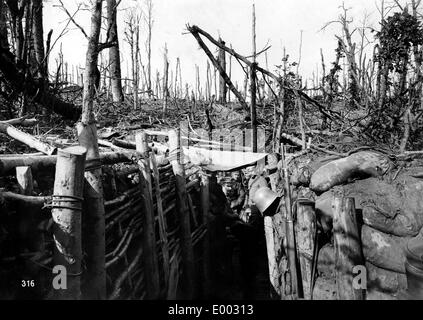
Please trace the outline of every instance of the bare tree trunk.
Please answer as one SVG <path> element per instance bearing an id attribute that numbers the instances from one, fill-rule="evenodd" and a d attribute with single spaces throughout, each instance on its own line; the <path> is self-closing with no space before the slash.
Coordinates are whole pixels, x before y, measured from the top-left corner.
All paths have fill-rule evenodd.
<path id="1" fill-rule="evenodd" d="M 117 7 L 116 0 L 107 0 L 107 6 L 108 28 L 110 33 L 108 38 L 109 41 L 113 41 L 115 45 L 109 48 L 109 62 L 110 66 L 111 86 L 112 96 L 114 102 L 120 102 L 124 100 L 124 95 L 123 95 L 121 79 L 121 72 L 120 53 L 119 44 L 117 22 Z"/>
<path id="2" fill-rule="evenodd" d="M 163 85 L 163 89 L 162 87 L 163 93 L 163 113 L 164 115 L 167 113 L 167 109 L 168 91 L 168 72 L 169 64 L 167 56 L 168 52 L 167 48 L 167 44 L 165 44 L 164 55 L 164 66 Z"/>
<path id="3" fill-rule="evenodd" d="M 219 81 L 219 101 L 221 104 L 225 104 L 226 102 L 227 88 L 226 83 L 223 77 L 220 74 Z M 225 52 L 224 50 L 220 48 L 219 51 L 219 62 L 222 68 L 226 73 L 226 57 Z M 225 45 L 225 42 L 221 39 L 219 39 L 219 42 L 223 45 Z"/>
<path id="4" fill-rule="evenodd" d="M 148 60 L 147 71 L 147 87 L 149 96 L 150 98 L 152 94 L 151 85 L 151 52 L 152 32 L 153 22 L 152 15 L 153 5 L 152 0 L 147 0 L 147 20 L 148 18 L 147 26 L 148 30 L 147 49 L 147 56 Z"/>
<path id="5" fill-rule="evenodd" d="M 2 48 L 9 49 L 9 45 L 7 27 L 7 23 L 6 6 L 4 2 L 4 0 L 0 0 L 0 45 Z"/>
<path id="6" fill-rule="evenodd" d="M 95 84 L 98 59 L 98 45 L 101 27 L 102 7 L 103 0 L 96 0 L 92 11 L 91 26 L 91 30 L 86 57 L 85 78 L 83 93 L 83 105 L 81 122 L 77 126 L 79 143 L 87 149 L 87 160 L 85 176 L 86 181 L 84 191 L 84 216 L 85 220 L 84 227 L 84 247 L 86 254 L 86 266 L 87 268 L 84 281 L 85 286 L 83 293 L 86 298 L 93 299 L 106 299 L 105 249 L 105 216 L 102 181 L 102 170 L 99 161 L 99 152 L 97 134 L 96 121 L 94 117 L 93 108 L 95 92 Z"/>

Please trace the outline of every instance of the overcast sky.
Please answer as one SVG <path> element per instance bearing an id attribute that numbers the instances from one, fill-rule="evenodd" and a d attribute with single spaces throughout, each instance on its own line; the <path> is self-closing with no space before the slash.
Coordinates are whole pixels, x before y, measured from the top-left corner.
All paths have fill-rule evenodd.
<path id="1" fill-rule="evenodd" d="M 345 2 L 345 7 L 350 8 L 349 16 L 353 18 L 355 25 L 360 25 L 364 17 L 368 15 L 367 25 L 377 27 L 380 16 L 377 7 L 381 0 L 254 0 L 153 0 L 154 5 L 153 12 L 154 17 L 152 55 L 152 74 L 156 69 L 161 72 L 163 68 L 163 46 L 167 43 L 169 53 L 170 67 L 174 70 L 177 56 L 181 59 L 183 81 L 194 82 L 195 64 L 199 65 L 202 78 L 205 73 L 205 69 L 207 57 L 200 49 L 191 34 L 184 34 L 186 23 L 195 24 L 216 37 L 220 34 L 223 39 L 242 55 L 250 55 L 252 50 L 251 37 L 251 10 L 253 1 L 256 7 L 257 47 L 258 52 L 268 43 L 272 46 L 268 51 L 269 69 L 274 70 L 274 65 L 280 65 L 284 46 L 292 61 L 298 61 L 299 55 L 300 34 L 303 29 L 302 57 L 299 71 L 305 78 L 310 77 L 313 71 L 321 70 L 320 48 L 322 48 L 327 65 L 334 60 L 334 50 L 336 46 L 335 33 L 340 34 L 341 29 L 339 24 L 334 24 L 321 32 L 322 27 L 327 23 L 336 19 L 342 11 L 340 7 Z M 60 43 L 62 43 L 65 60 L 71 64 L 84 66 L 87 41 L 79 30 L 71 24 L 71 30 L 57 43 L 50 62 L 54 62 Z M 57 37 L 64 27 L 67 21 L 66 15 L 54 6 L 58 1 L 50 0 L 45 3 L 45 33 L 54 28 L 53 40 Z M 119 32 L 122 36 L 128 8 L 138 5 L 142 7 L 143 1 L 123 0 L 119 9 L 118 22 Z M 82 11 L 76 15 L 75 19 L 89 33 L 90 16 L 88 11 Z M 128 46 L 121 38 L 123 64 L 122 68 L 125 74 L 129 63 Z M 89 1 L 64 0 L 67 10 L 73 13 L 78 3 L 83 2 L 87 4 Z M 241 70 L 234 66 L 234 78 L 240 85 L 243 78 Z M 257 59 L 261 65 L 265 67 L 264 54 Z M 142 49 L 143 60 L 145 64 L 145 53 Z M 146 38 L 142 30 L 142 41 Z"/>

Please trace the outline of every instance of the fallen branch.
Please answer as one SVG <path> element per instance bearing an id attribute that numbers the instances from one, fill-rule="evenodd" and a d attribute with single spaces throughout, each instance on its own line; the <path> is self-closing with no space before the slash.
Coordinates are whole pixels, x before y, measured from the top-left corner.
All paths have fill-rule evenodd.
<path id="1" fill-rule="evenodd" d="M 348 155 L 347 154 L 335 152 L 333 151 L 327 150 L 323 148 L 318 147 L 312 144 L 309 144 L 309 147 L 312 149 L 323 152 L 328 154 L 337 156 L 341 157 L 345 157 Z M 290 135 L 283 133 L 281 135 L 282 138 L 287 140 L 291 142 L 296 145 L 301 147 L 303 144 L 302 140 Z"/>
<path id="2" fill-rule="evenodd" d="M 0 122 L 0 132 L 4 133 L 13 138 L 27 145 L 32 148 L 41 152 L 45 154 L 50 155 L 54 154 L 57 150 L 56 148 L 46 143 L 39 140 L 31 135 L 16 128 L 10 124 L 6 122 Z"/>
<path id="3" fill-rule="evenodd" d="M 23 117 L 19 118 L 2 121 L 0 123 L 12 125 L 16 125 L 28 127 L 36 125 L 38 122 L 38 120 L 34 118 L 28 119 L 26 118 L 28 117 Z"/>
<path id="4" fill-rule="evenodd" d="M 0 194 L 5 200 L 9 201 L 25 203 L 26 205 L 33 206 L 39 208 L 41 208 L 51 201 L 51 196 L 29 196 L 18 194 L 11 192 L 1 192 Z"/>

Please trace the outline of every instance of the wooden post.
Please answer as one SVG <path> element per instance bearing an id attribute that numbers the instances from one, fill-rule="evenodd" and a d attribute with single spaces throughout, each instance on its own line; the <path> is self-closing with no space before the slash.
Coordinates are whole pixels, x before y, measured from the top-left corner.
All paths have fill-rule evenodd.
<path id="1" fill-rule="evenodd" d="M 278 265 L 276 260 L 275 243 L 274 231 L 273 222 L 273 218 L 269 216 L 264 216 L 264 224 L 266 243 L 267 255 L 268 259 L 269 277 L 270 282 L 274 289 L 278 294 L 280 293 L 279 276 L 279 272 Z"/>
<path id="2" fill-rule="evenodd" d="M 312 259 L 315 245 L 316 223 L 316 219 L 314 209 L 314 202 L 307 199 L 297 199 L 297 224 L 296 229 L 298 250 L 303 292 L 305 299 L 310 300 L 311 298 L 312 276 L 312 271 L 313 263 Z"/>
<path id="3" fill-rule="evenodd" d="M 294 299 L 298 297 L 298 281 L 297 262 L 296 249 L 295 234 L 293 217 L 292 212 L 291 189 L 289 179 L 288 170 L 285 159 L 285 149 L 284 145 L 281 145 L 282 165 L 284 176 L 285 183 L 284 188 L 285 199 L 286 213 L 286 226 L 287 254 L 289 266 L 289 271 L 291 282 L 291 292 L 288 294 Z"/>
<path id="4" fill-rule="evenodd" d="M 139 160 L 140 174 L 140 185 L 142 193 L 143 210 L 142 214 L 143 218 L 143 249 L 145 274 L 147 287 L 147 297 L 149 300 L 158 298 L 160 292 L 159 284 L 158 261 L 156 247 L 156 241 L 154 220 L 154 214 L 152 198 L 151 175 L 148 146 L 147 135 L 145 131 L 143 131 L 136 134 L 136 148 L 138 152 L 140 152 L 143 158 Z"/>
<path id="5" fill-rule="evenodd" d="M 163 266 L 165 278 L 165 285 L 167 288 L 169 281 L 170 269 L 169 245 L 168 245 L 166 221 L 163 210 L 162 198 L 160 190 L 159 170 L 158 170 L 156 157 L 154 153 L 155 152 L 151 152 L 151 160 L 154 177 L 155 197 L 156 195 L 157 211 L 159 224 L 159 228 L 163 258 Z"/>
<path id="6" fill-rule="evenodd" d="M 179 216 L 180 230 L 180 242 L 182 254 L 183 270 L 185 289 L 185 298 L 189 300 L 193 298 L 194 283 L 195 275 L 194 259 L 192 238 L 191 237 L 190 218 L 189 209 L 187 205 L 187 197 L 185 171 L 184 167 L 180 160 L 180 155 L 183 153 L 181 145 L 180 129 L 169 131 L 169 142 L 171 163 L 176 180 L 177 203 Z"/>
<path id="7" fill-rule="evenodd" d="M 54 266 L 60 265 L 66 267 L 66 288 L 58 289 L 54 287 L 56 298 L 68 300 L 81 298 L 81 290 L 80 285 L 82 252 L 81 239 L 81 222 L 82 200 L 84 184 L 84 168 L 85 164 L 86 148 L 79 146 L 75 146 L 63 150 L 59 150 L 56 168 L 52 207 L 52 216 L 54 224 L 53 232 L 55 245 L 54 252 Z"/>
<path id="8" fill-rule="evenodd" d="M 337 300 L 363 300 L 363 294 L 361 290 L 357 290 L 353 288 L 353 280 L 354 276 L 353 271 L 354 266 L 363 265 L 361 250 L 360 236 L 358 230 L 356 218 L 355 203 L 354 198 L 344 196 L 341 188 L 336 188 L 332 200 L 333 224 L 333 229 L 335 249 L 335 269 L 337 288 Z"/>
<path id="9" fill-rule="evenodd" d="M 204 172 L 201 177 L 201 198 L 203 219 L 203 223 L 206 227 L 207 231 L 203 239 L 203 299 L 209 299 L 212 291 L 211 267 L 210 254 L 211 253 L 210 246 L 211 237 L 210 214 L 210 192 L 209 188 L 210 178 L 208 174 Z"/>
<path id="10" fill-rule="evenodd" d="M 16 167 L 16 176 L 18 184 L 20 189 L 20 193 L 24 195 L 32 195 L 33 189 L 33 181 L 31 167 L 25 166 L 21 166 L 23 167 Z"/>
<path id="11" fill-rule="evenodd" d="M 257 152 L 257 125 L 256 104 L 256 63 L 253 63 L 250 68 L 250 78 L 251 84 L 250 82 L 251 98 L 251 117 L 252 137 L 252 148 L 253 152 Z"/>
<path id="12" fill-rule="evenodd" d="M 225 104 L 226 102 L 227 88 L 226 83 L 221 74 L 219 77 L 219 101 L 221 104 Z M 219 63 L 223 70 L 226 72 L 226 56 L 225 51 L 221 48 L 219 48 Z M 221 39 L 219 39 L 219 41 L 224 47 L 225 43 L 222 39 Z"/>
<path id="13" fill-rule="evenodd" d="M 85 147 L 87 151 L 86 158 L 85 176 L 84 199 L 83 209 L 84 213 L 83 217 L 84 225 L 84 252 L 86 252 L 85 262 L 87 266 L 87 270 L 84 279 L 83 293 L 85 298 L 90 299 L 97 299 L 101 300 L 106 298 L 106 281 L 105 258 L 105 214 L 103 190 L 101 161 L 99 151 L 96 124 L 93 122 L 87 125 L 80 123 L 77 124 L 78 139 L 81 146 Z"/>

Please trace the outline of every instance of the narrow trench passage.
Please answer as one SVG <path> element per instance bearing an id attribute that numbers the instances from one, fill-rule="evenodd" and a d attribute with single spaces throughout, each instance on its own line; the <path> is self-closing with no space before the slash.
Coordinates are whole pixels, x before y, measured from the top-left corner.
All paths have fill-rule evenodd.
<path id="1" fill-rule="evenodd" d="M 272 299 L 270 290 L 271 286 L 269 280 L 267 256 L 264 235 L 257 244 L 254 254 L 248 255 L 248 251 L 252 249 L 248 246 L 252 244 L 244 239 L 238 240 L 232 233 L 228 232 L 225 246 L 225 250 L 227 255 L 227 261 L 222 260 L 217 262 L 216 283 L 215 294 L 214 298 L 224 300 L 267 300 Z M 247 257 L 243 256 L 247 253 Z"/>
<path id="2" fill-rule="evenodd" d="M 211 188 L 211 204 L 227 204 L 219 206 L 214 210 L 215 218 L 213 224 L 214 230 L 211 235 L 213 244 L 212 261 L 211 261 L 215 286 L 213 298 L 224 300 L 268 300 L 275 296 L 271 291 L 269 276 L 265 234 L 263 217 L 252 203 L 250 197 L 252 188 L 248 188 L 248 181 L 243 174 L 235 175 L 235 180 L 232 173 L 229 183 L 225 185 L 225 176 Z"/>

